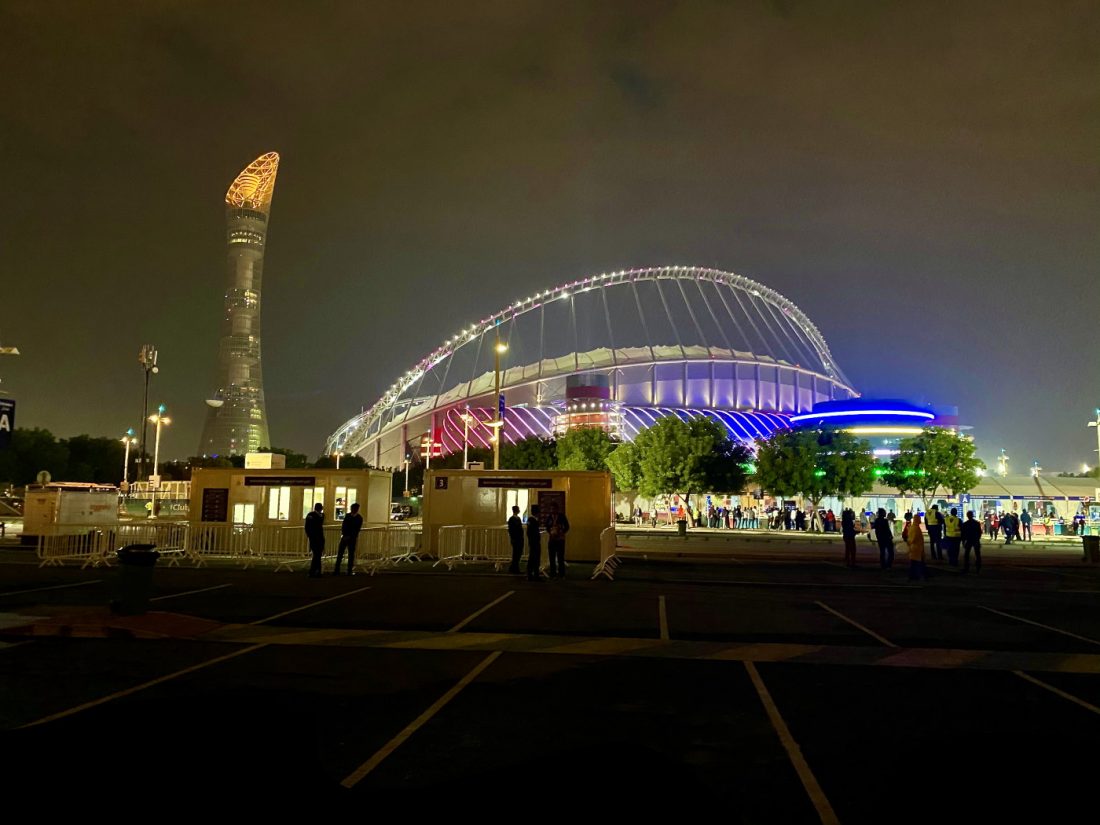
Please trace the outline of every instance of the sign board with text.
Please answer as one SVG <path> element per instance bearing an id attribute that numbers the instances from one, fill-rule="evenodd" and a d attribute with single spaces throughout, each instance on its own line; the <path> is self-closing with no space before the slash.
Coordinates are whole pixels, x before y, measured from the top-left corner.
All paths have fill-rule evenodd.
<path id="1" fill-rule="evenodd" d="M 553 483 L 551 478 L 499 477 L 483 477 L 478 479 L 478 488 L 535 489 L 552 489 Z"/>
<path id="2" fill-rule="evenodd" d="M 246 475 L 244 481 L 245 486 L 274 487 L 309 487 L 314 486 L 316 481 L 315 477 L 303 476 L 260 476 Z"/>
<path id="3" fill-rule="evenodd" d="M 16 403 L 14 399 L 0 398 L 0 449 L 9 448 L 11 441 L 12 433 L 15 427 L 15 413 Z"/>

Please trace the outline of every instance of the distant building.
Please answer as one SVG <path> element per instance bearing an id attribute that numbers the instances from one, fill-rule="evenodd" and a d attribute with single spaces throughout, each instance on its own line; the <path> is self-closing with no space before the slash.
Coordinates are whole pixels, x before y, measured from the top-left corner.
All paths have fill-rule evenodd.
<path id="1" fill-rule="evenodd" d="M 254 452 L 270 445 L 261 367 L 261 296 L 263 265 L 268 220 L 279 161 L 278 153 L 270 152 L 256 159 L 234 180 L 226 195 L 228 280 L 218 362 L 218 389 L 207 402 L 209 407 L 199 450 L 202 455 L 230 455 Z"/>

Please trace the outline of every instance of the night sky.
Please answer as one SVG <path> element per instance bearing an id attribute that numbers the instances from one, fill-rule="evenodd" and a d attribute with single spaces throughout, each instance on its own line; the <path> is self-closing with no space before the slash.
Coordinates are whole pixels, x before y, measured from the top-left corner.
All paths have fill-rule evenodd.
<path id="1" fill-rule="evenodd" d="M 863 393 L 958 405 L 988 462 L 1004 446 L 1020 472 L 1035 458 L 1052 471 L 1094 461 L 1095 433 L 1084 426 L 1100 401 L 1097 318 L 1100 270 L 1100 4 L 1093 2 L 518 2 L 65 2 L 0 0 L 0 344 L 17 345 L 24 355 L 0 361 L 1 388 L 19 398 L 19 423 L 69 434 L 119 435 L 141 416 L 140 344 L 156 343 L 162 362 L 150 401 L 167 403 L 175 421 L 162 446 L 168 457 L 194 454 L 212 389 L 225 282 L 223 193 L 239 171 L 263 151 L 281 153 L 265 262 L 263 358 L 272 441 L 316 455 L 328 434 L 453 331 L 533 291 L 602 270 L 665 264 L 715 266 L 757 279 L 794 299 L 820 328 L 845 372 Z"/>

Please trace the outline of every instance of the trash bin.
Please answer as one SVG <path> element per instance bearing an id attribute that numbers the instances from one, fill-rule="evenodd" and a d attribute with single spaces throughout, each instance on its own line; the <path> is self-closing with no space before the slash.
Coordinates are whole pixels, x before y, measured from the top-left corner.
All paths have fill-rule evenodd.
<path id="1" fill-rule="evenodd" d="M 134 615 L 147 612 L 152 588 L 153 571 L 159 555 L 153 544 L 132 544 L 124 547 L 117 551 L 119 563 L 116 585 L 116 597 L 111 604 L 112 612 L 125 615 Z"/>
<path id="2" fill-rule="evenodd" d="M 686 537 L 687 533 L 687 528 L 688 522 L 682 519 L 677 521 L 678 535 Z"/>
<path id="3" fill-rule="evenodd" d="M 1082 540 L 1084 549 L 1084 560 L 1095 564 L 1100 563 L 1100 535 L 1088 535 L 1082 536 Z"/>

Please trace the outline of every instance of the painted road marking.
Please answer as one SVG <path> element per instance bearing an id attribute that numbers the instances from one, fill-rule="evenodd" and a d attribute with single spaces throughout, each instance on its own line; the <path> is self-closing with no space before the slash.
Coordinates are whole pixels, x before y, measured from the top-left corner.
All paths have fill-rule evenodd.
<path id="1" fill-rule="evenodd" d="M 224 661 L 267 647 L 265 643 L 252 645 L 174 672 L 80 705 L 39 719 L 20 727 L 28 728 L 44 724 L 74 715 L 83 711 L 132 694 Z"/>
<path id="2" fill-rule="evenodd" d="M 822 822 L 828 825 L 839 825 L 839 820 L 803 755 L 799 745 L 794 739 L 757 670 L 753 662 L 745 662 L 745 667 L 772 724 L 778 735 L 781 742 Z"/>
<path id="3" fill-rule="evenodd" d="M 43 587 L 0 593 L 0 597 L 19 595 L 30 593 L 78 587 L 99 583 L 103 580 L 89 580 L 84 582 Z"/>
<path id="4" fill-rule="evenodd" d="M 346 788 L 352 788 L 368 775 L 383 761 L 433 717 L 469 684 L 473 681 L 501 655 L 501 651 L 493 651 L 442 696 L 370 758 L 344 779 L 340 784 Z"/>
<path id="5" fill-rule="evenodd" d="M 231 583 L 227 583 L 210 587 L 155 597 L 150 599 L 151 602 L 159 601 L 211 591 L 229 587 L 232 586 Z"/>
<path id="6" fill-rule="evenodd" d="M 889 647 L 899 647 L 896 644 L 856 621 L 820 601 L 816 601 L 815 604 L 867 634 L 881 643 Z"/>
<path id="7" fill-rule="evenodd" d="M 1023 679 L 1047 690 L 1094 713 L 1100 715 L 1100 708 L 1060 689 L 1056 687 L 1031 676 L 1016 669 L 1013 673 Z"/>
<path id="8" fill-rule="evenodd" d="M 1092 644 L 1100 646 L 1100 641 L 1086 637 L 1058 628 L 991 608 L 982 606 L 983 609 L 996 614 L 1038 627 Z"/>
<path id="9" fill-rule="evenodd" d="M 661 594 L 658 599 L 659 638 L 664 641 L 670 640 L 667 614 L 666 597 Z"/>
<path id="10" fill-rule="evenodd" d="M 891 585 L 887 584 L 860 584 L 825 582 L 788 582 L 772 580 L 762 580 L 758 581 L 744 580 L 683 579 L 664 579 L 665 583 L 677 584 L 702 585 L 750 586 L 780 588 L 785 587 L 809 587 L 825 589 L 832 588 L 882 590 L 909 590 L 916 589 L 914 585 L 902 584 Z"/>
<path id="11" fill-rule="evenodd" d="M 330 602 L 371 589 L 370 586 L 366 586 L 334 596 L 309 603 L 305 605 L 281 612 L 263 619 L 254 621 L 249 623 L 251 625 L 258 625 L 317 606 Z"/>
<path id="12" fill-rule="evenodd" d="M 492 601 L 461 621 L 456 625 L 448 630 L 447 633 L 455 633 L 479 617 L 498 604 L 504 601 L 516 592 L 514 591 L 507 591 L 506 593 Z"/>

